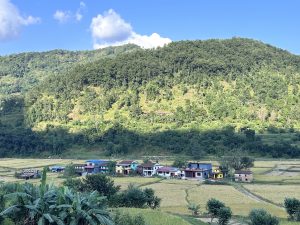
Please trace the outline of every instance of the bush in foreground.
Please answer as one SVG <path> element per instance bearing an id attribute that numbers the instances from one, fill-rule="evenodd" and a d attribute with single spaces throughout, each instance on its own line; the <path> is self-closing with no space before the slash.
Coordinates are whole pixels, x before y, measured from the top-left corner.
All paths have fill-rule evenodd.
<path id="1" fill-rule="evenodd" d="M 250 212 L 249 217 L 250 221 L 250 225 L 279 225 L 279 220 L 263 209 L 254 209 Z"/>
<path id="2" fill-rule="evenodd" d="M 289 219 L 295 221 L 300 221 L 300 200 L 299 200 L 295 198 L 286 198 L 284 202 L 284 206 L 289 216 Z"/>

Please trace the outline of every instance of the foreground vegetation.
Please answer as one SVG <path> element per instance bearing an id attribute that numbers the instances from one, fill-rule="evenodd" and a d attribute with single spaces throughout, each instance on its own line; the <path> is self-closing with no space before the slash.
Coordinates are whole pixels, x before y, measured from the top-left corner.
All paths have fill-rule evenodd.
<path id="1" fill-rule="evenodd" d="M 217 199 L 222 202 L 231 209 L 233 218 L 236 223 L 246 224 L 249 215 L 252 209 L 263 209 L 272 215 L 280 218 L 280 224 L 285 225 L 297 224 L 298 222 L 288 221 L 289 216 L 284 208 L 284 201 L 286 197 L 300 199 L 300 195 L 299 188 L 294 184 L 277 183 L 265 184 L 260 184 L 261 180 L 256 181 L 256 176 L 262 173 L 271 174 L 277 171 L 277 168 L 286 168 L 287 171 L 279 171 L 286 172 L 290 171 L 290 167 L 297 166 L 299 161 L 255 161 L 253 170 L 254 172 L 254 184 L 242 185 L 251 193 L 255 194 L 257 197 L 250 196 L 230 182 L 225 185 L 209 184 L 201 184 L 197 181 L 193 181 L 172 179 L 166 180 L 158 178 L 130 177 L 113 177 L 114 185 L 120 186 L 118 191 L 122 192 L 128 190 L 128 185 L 132 184 L 142 189 L 149 188 L 154 190 L 155 195 L 161 199 L 160 205 L 159 209 L 154 209 L 124 208 L 124 203 L 119 209 L 132 215 L 143 215 L 146 224 L 155 224 L 159 225 L 166 224 L 199 224 L 199 217 L 208 223 L 210 220 L 210 214 L 206 207 L 207 202 L 213 198 Z M 5 168 L 0 166 L 0 180 L 11 181 L 20 183 L 24 183 L 24 180 L 19 180 L 13 177 L 13 173 L 21 168 L 25 168 L 31 164 L 37 166 L 44 166 L 56 164 L 67 165 L 71 160 L 63 160 L 49 159 L 45 160 L 23 159 L 3 159 L 0 163 L 5 163 Z M 62 186 L 66 179 L 57 173 L 48 173 L 48 184 L 54 184 L 58 186 Z M 197 216 L 194 215 L 191 205 L 200 206 L 198 210 Z M 29 180 L 29 182 L 39 185 L 41 180 Z M 13 179 L 6 179 L 10 172 Z M 174 162 L 170 161 L 165 163 L 170 165 Z M 277 173 L 269 177 L 277 176 L 281 175 Z M 217 161 L 212 163 L 217 166 Z M 163 220 L 159 217 L 166 218 Z"/>

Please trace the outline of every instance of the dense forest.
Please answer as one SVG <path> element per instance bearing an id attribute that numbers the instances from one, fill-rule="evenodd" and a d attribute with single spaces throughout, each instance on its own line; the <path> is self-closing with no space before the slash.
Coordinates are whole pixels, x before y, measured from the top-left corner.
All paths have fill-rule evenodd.
<path id="1" fill-rule="evenodd" d="M 254 40 L 239 38 L 224 40 L 190 41 L 174 42 L 162 48 L 146 50 L 131 45 L 88 52 L 77 52 L 55 51 L 44 53 L 25 53 L 0 58 L 1 108 L 0 155 L 5 156 L 16 154 L 42 154 L 58 155 L 77 146 L 96 149 L 108 155 L 133 154 L 147 155 L 156 154 L 183 154 L 199 158 L 209 155 L 221 155 L 235 151 L 239 151 L 259 156 L 286 157 L 300 157 L 300 136 L 298 132 L 300 128 L 300 56 L 293 55 L 288 52 Z M 288 133 L 291 138 L 268 142 L 263 139 L 264 135 Z"/>

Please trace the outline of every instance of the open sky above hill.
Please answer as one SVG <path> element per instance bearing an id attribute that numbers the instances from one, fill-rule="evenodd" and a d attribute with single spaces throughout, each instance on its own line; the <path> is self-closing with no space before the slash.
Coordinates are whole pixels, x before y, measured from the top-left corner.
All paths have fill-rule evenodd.
<path id="1" fill-rule="evenodd" d="M 32 0 L 28 1 L 20 0 L 0 0 L 0 55 L 30 51 L 44 51 L 53 49 L 88 50 L 114 45 L 119 45 L 127 43 L 134 43 L 145 48 L 150 48 L 163 45 L 172 41 L 192 39 L 229 38 L 236 36 L 257 39 L 287 50 L 296 54 L 300 54 L 300 15 L 298 11 L 300 7 L 300 2 L 296 0 L 276 1 L 267 0 L 263 1 L 255 0 L 246 2 L 237 0 L 221 1 L 214 0 L 210 1 L 200 1 L 188 0 L 184 1 L 158 0 L 145 1 L 135 0 L 126 1 L 116 0 L 105 1 L 101 0 L 69 0 L 65 1 L 57 0 Z"/>

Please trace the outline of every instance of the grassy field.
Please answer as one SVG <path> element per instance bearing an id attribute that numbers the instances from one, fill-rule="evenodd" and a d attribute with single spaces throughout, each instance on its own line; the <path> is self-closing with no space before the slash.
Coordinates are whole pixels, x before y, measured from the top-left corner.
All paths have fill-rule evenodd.
<path id="1" fill-rule="evenodd" d="M 138 215 L 138 214 L 142 215 L 145 219 L 146 224 L 153 225 L 189 225 L 191 224 L 182 218 L 181 217 L 162 212 L 158 210 L 141 209 L 127 208 L 122 208 L 121 211 L 126 212 L 127 212 L 132 215 Z M 201 223 L 198 224 L 201 225 Z"/>
<path id="2" fill-rule="evenodd" d="M 22 169 L 29 168 L 41 168 L 45 166 L 58 165 L 66 165 L 72 162 L 75 163 L 80 163 L 84 162 L 83 160 L 79 160 L 61 159 L 16 159 L 6 158 L 4 159 L 0 159 L 0 168 Z"/>
<path id="3" fill-rule="evenodd" d="M 188 198 L 190 202 L 194 202 L 201 205 L 202 212 L 205 211 L 205 206 L 207 201 L 211 198 L 215 198 L 220 200 L 232 209 L 234 215 L 243 216 L 247 216 L 251 210 L 251 209 L 256 208 L 263 208 L 267 210 L 271 213 L 279 217 L 284 218 L 287 216 L 284 210 L 274 205 L 263 202 L 258 201 L 249 197 L 235 189 L 235 188 L 231 186 L 221 185 L 202 185 L 189 191 L 189 196 Z"/>
<path id="4" fill-rule="evenodd" d="M 264 185 L 254 184 L 251 184 L 247 185 L 243 185 L 244 187 L 253 193 L 265 199 L 267 199 L 277 204 L 283 205 L 284 199 L 287 197 L 292 197 L 300 199 L 300 196 L 299 185 Z"/>
<path id="5" fill-rule="evenodd" d="M 161 180 L 161 178 L 153 178 L 149 177 L 145 178 L 137 177 L 115 177 L 113 179 L 116 185 L 120 185 L 122 190 L 126 189 L 127 188 L 129 184 L 133 184 L 137 186 L 144 186 L 150 184 L 155 183 Z"/>

